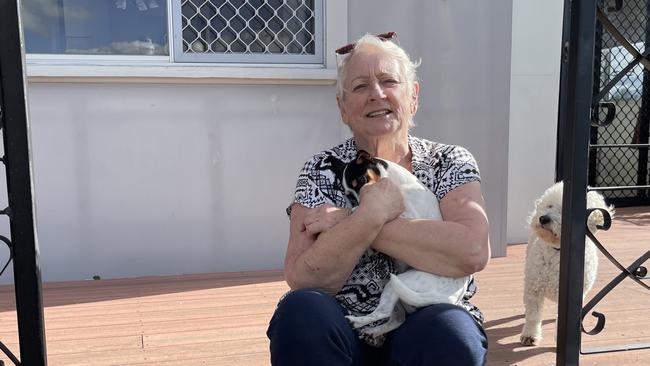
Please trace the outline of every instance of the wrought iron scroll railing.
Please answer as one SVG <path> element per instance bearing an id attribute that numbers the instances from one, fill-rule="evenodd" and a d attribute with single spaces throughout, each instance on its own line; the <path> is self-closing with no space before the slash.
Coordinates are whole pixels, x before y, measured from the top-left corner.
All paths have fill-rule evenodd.
<path id="1" fill-rule="evenodd" d="M 650 115 L 650 21 L 650 0 L 619 0 L 608 5 L 607 1 L 597 1 L 596 14 L 593 97 L 592 102 L 592 124 L 590 140 L 590 179 L 591 190 L 604 192 L 610 201 L 624 205 L 650 205 L 648 177 L 648 134 Z M 622 271 L 602 289 L 582 308 L 582 320 L 608 294 L 626 278 L 630 278 L 649 291 L 650 287 L 645 282 L 648 270 L 642 265 L 650 258 L 650 250 L 642 255 L 629 266 L 625 268 L 587 229 L 586 233 L 606 258 Z M 632 344 L 582 349 L 581 354 L 588 354 L 650 348 L 650 343 Z M 582 327 L 582 331 L 589 335 L 599 334 L 605 326 L 605 315 L 595 311 L 591 313 L 598 321 L 589 332 Z M 606 220 L 603 229 L 608 230 L 612 222 L 608 212 L 602 210 Z M 603 108 L 606 116 L 601 118 Z"/>
<path id="2" fill-rule="evenodd" d="M 597 312 L 592 313 L 597 319 L 596 327 L 588 331 L 582 326 L 582 320 L 605 296 L 625 278 L 630 278 L 647 289 L 647 270 L 642 264 L 650 258 L 650 253 L 645 253 L 627 267 L 622 266 L 589 231 L 585 224 L 589 213 L 586 209 L 586 190 L 607 191 L 640 190 L 642 196 L 650 189 L 643 177 L 647 178 L 648 122 L 650 118 L 650 62 L 648 55 L 650 32 L 646 21 L 643 50 L 632 44 L 609 22 L 608 13 L 622 10 L 627 2 L 620 0 L 564 0 L 564 10 L 558 127 L 558 146 L 556 166 L 556 180 L 564 180 L 562 243 L 568 243 L 561 252 L 557 334 L 557 349 L 556 360 L 558 366 L 579 365 L 579 354 L 597 353 L 646 348 L 650 345 L 638 344 L 581 350 L 581 332 L 595 335 L 605 327 L 605 315 Z M 628 72 L 638 65 L 643 66 L 643 86 L 641 90 L 640 129 L 638 143 L 630 144 L 599 143 L 594 137 L 594 130 L 611 124 L 616 115 L 616 105 L 606 98 Z M 632 184 L 587 187 L 594 176 L 588 165 L 597 160 L 596 154 L 615 148 L 624 148 L 629 149 L 638 149 L 646 152 L 646 161 L 640 159 L 639 172 L 644 176 Z M 601 251 L 621 272 L 582 308 L 582 291 L 584 263 L 585 235 L 590 237 Z M 633 56 L 629 64 L 623 66 L 600 87 L 603 76 L 600 66 L 602 51 L 600 45 L 605 34 L 609 34 L 628 52 Z M 631 1 L 637 4 L 643 1 L 646 19 L 650 13 L 650 7 L 645 0 Z M 603 229 L 607 229 L 611 223 L 608 213 L 604 213 L 607 219 Z M 618 163 L 613 168 L 621 168 Z"/>
<path id="3" fill-rule="evenodd" d="M 650 259 L 650 249 L 644 253 L 631 264 L 626 267 L 622 265 L 587 228 L 586 234 L 607 259 L 621 272 L 611 280 L 597 293 L 592 298 L 582 309 L 582 315 L 583 323 L 586 316 L 591 312 L 592 316 L 596 318 L 596 325 L 590 330 L 586 330 L 583 324 L 581 328 L 583 332 L 589 335 L 597 335 L 604 329 L 606 322 L 606 318 L 604 314 L 596 311 L 592 311 L 596 306 L 602 300 L 616 287 L 624 280 L 628 278 L 635 282 L 643 288 L 650 291 L 650 287 L 645 281 L 649 280 L 647 268 L 643 264 Z M 650 343 L 636 343 L 630 344 L 593 347 L 581 350 L 581 354 L 590 354 L 633 350 L 650 348 Z M 588 210 L 587 216 L 597 210 L 601 212 L 604 218 L 604 225 L 597 227 L 602 230 L 609 230 L 611 226 L 611 217 L 608 211 L 600 208 Z"/>
<path id="4" fill-rule="evenodd" d="M 46 356 L 40 270 L 35 229 L 34 204 L 33 200 L 29 135 L 25 89 L 25 75 L 23 67 L 24 51 L 22 46 L 19 16 L 19 1 L 11 0 L 0 0 L 0 128 L 3 140 L 4 154 L 0 160 L 4 166 L 6 173 L 8 207 L 0 211 L 9 218 L 10 239 L 0 235 L 0 240 L 9 247 L 8 261 L 3 270 L 13 261 L 13 267 L 20 360 L 1 342 L 0 349 L 15 365 L 41 366 L 47 364 Z M 0 365 L 5 363 L 0 359 Z"/>

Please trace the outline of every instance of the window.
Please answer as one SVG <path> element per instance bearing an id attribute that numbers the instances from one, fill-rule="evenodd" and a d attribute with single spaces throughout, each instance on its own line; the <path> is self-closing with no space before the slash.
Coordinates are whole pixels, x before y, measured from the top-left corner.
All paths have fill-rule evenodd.
<path id="1" fill-rule="evenodd" d="M 22 14 L 25 39 L 26 52 L 34 54 L 106 55 L 169 55 L 167 28 L 167 4 L 165 0 L 22 0 Z"/>
<path id="2" fill-rule="evenodd" d="M 334 50 L 338 46 L 347 43 L 348 1 L 296 0 L 21 0 L 22 16 L 27 56 L 27 75 L 29 81 L 44 82 L 173 82 L 180 79 L 190 83 L 247 83 L 256 82 L 276 84 L 331 85 L 335 79 L 336 60 Z"/>
<path id="3" fill-rule="evenodd" d="M 301 63 L 323 63 L 322 0 L 177 0 L 173 0 L 174 20 L 174 45 L 176 61 L 211 62 Z"/>
<path id="4" fill-rule="evenodd" d="M 171 0 L 172 28 L 173 36 L 171 42 L 168 36 L 169 23 L 167 15 L 168 5 L 166 0 L 23 0 L 23 19 L 26 41 L 26 51 L 31 54 L 106 55 L 170 55 L 170 45 L 175 50 L 170 61 L 177 62 L 279 63 L 302 63 L 323 64 L 323 0 Z"/>

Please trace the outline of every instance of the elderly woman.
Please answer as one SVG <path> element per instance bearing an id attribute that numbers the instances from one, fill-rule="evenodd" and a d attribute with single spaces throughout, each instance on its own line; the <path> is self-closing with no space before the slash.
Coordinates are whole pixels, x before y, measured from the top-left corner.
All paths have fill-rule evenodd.
<path id="1" fill-rule="evenodd" d="M 409 134 L 418 105 L 419 84 L 416 80 L 416 66 L 401 47 L 389 40 L 393 33 L 376 36 L 367 35 L 337 51 L 339 59 L 336 97 L 342 119 L 354 136 L 338 146 L 315 155 L 308 160 L 298 178 L 294 201 L 286 211 L 290 216 L 290 233 L 285 262 L 285 278 L 292 290 L 280 300 L 268 330 L 272 365 L 482 365 L 486 363 L 487 339 L 481 326 L 482 314 L 468 300 L 475 292 L 474 282 L 470 281 L 461 305 L 436 304 L 421 308 L 410 314 L 399 328 L 380 338 L 369 336 L 363 329 L 354 330 L 344 316 L 369 314 L 377 305 L 383 288 L 396 269 L 395 261 L 399 260 L 418 270 L 449 277 L 468 276 L 484 268 L 490 256 L 487 221 L 477 165 L 471 154 L 464 148 L 420 139 Z M 400 218 L 405 206 L 399 188 L 387 177 L 363 187 L 355 211 L 325 160 L 330 155 L 345 163 L 354 159 L 360 149 L 377 157 L 397 163 L 410 171 L 437 196 L 444 221 Z"/>

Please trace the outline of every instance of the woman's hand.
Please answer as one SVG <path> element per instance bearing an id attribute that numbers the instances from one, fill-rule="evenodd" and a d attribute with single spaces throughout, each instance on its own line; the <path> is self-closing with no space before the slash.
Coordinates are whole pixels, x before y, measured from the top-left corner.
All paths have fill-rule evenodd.
<path id="1" fill-rule="evenodd" d="M 316 235 L 328 230 L 350 215 L 352 209 L 341 208 L 328 204 L 323 204 L 324 205 L 308 210 L 304 217 L 303 226 L 303 231 L 305 231 L 311 235 Z"/>
<path id="2" fill-rule="evenodd" d="M 359 209 L 352 214 L 318 235 L 311 235 L 306 231 L 305 218 L 308 214 L 318 216 L 310 211 L 314 210 L 297 203 L 291 207 L 289 240 L 285 260 L 284 272 L 286 281 L 292 289 L 307 288 L 318 288 L 330 294 L 335 294 L 340 290 L 361 257 L 375 239 L 382 226 L 371 214 L 359 214 Z M 331 206 L 321 208 L 328 220 L 345 211 Z"/>
<path id="3" fill-rule="evenodd" d="M 391 221 L 404 212 L 405 208 L 403 196 L 399 187 L 389 179 L 384 177 L 375 183 L 369 183 L 363 186 L 360 192 L 360 208 L 364 208 L 380 221 L 381 219 L 381 224 Z"/>
<path id="4" fill-rule="evenodd" d="M 427 272 L 449 277 L 462 277 L 482 270 L 490 259 L 489 226 L 479 182 L 470 182 L 460 186 L 447 193 L 439 203 L 441 213 L 444 220 L 430 220 L 398 218 L 384 224 L 381 231 L 371 245 L 374 249 L 410 265 L 411 267 Z"/>

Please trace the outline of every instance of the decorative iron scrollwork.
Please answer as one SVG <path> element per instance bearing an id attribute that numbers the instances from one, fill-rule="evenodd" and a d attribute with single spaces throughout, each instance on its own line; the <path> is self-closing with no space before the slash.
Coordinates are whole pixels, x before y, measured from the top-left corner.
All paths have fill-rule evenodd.
<path id="1" fill-rule="evenodd" d="M 588 313 L 610 292 L 626 278 L 630 278 L 644 288 L 650 291 L 650 286 L 642 281 L 649 279 L 647 278 L 647 268 L 643 265 L 650 257 L 650 250 L 643 254 L 630 265 L 626 268 L 617 260 L 611 254 L 600 242 L 591 231 L 587 228 L 587 235 L 608 260 L 614 264 L 621 272 L 599 291 L 582 309 L 581 315 L 583 323 Z M 595 335 L 599 333 L 604 329 L 606 322 L 606 318 L 604 314 L 593 310 L 590 314 L 596 318 L 596 325 L 590 330 L 586 330 L 583 324 L 580 325 L 583 332 L 589 335 Z M 580 352 L 584 354 L 595 353 L 612 352 L 633 349 L 641 349 L 650 348 L 650 344 L 641 344 L 639 345 L 630 345 L 618 347 L 609 347 L 588 352 Z M 604 221 L 603 225 L 597 225 L 598 229 L 606 231 L 610 229 L 612 221 L 610 214 L 607 210 L 600 208 L 596 208 L 587 210 L 587 218 L 595 211 L 599 211 L 603 215 Z"/>

